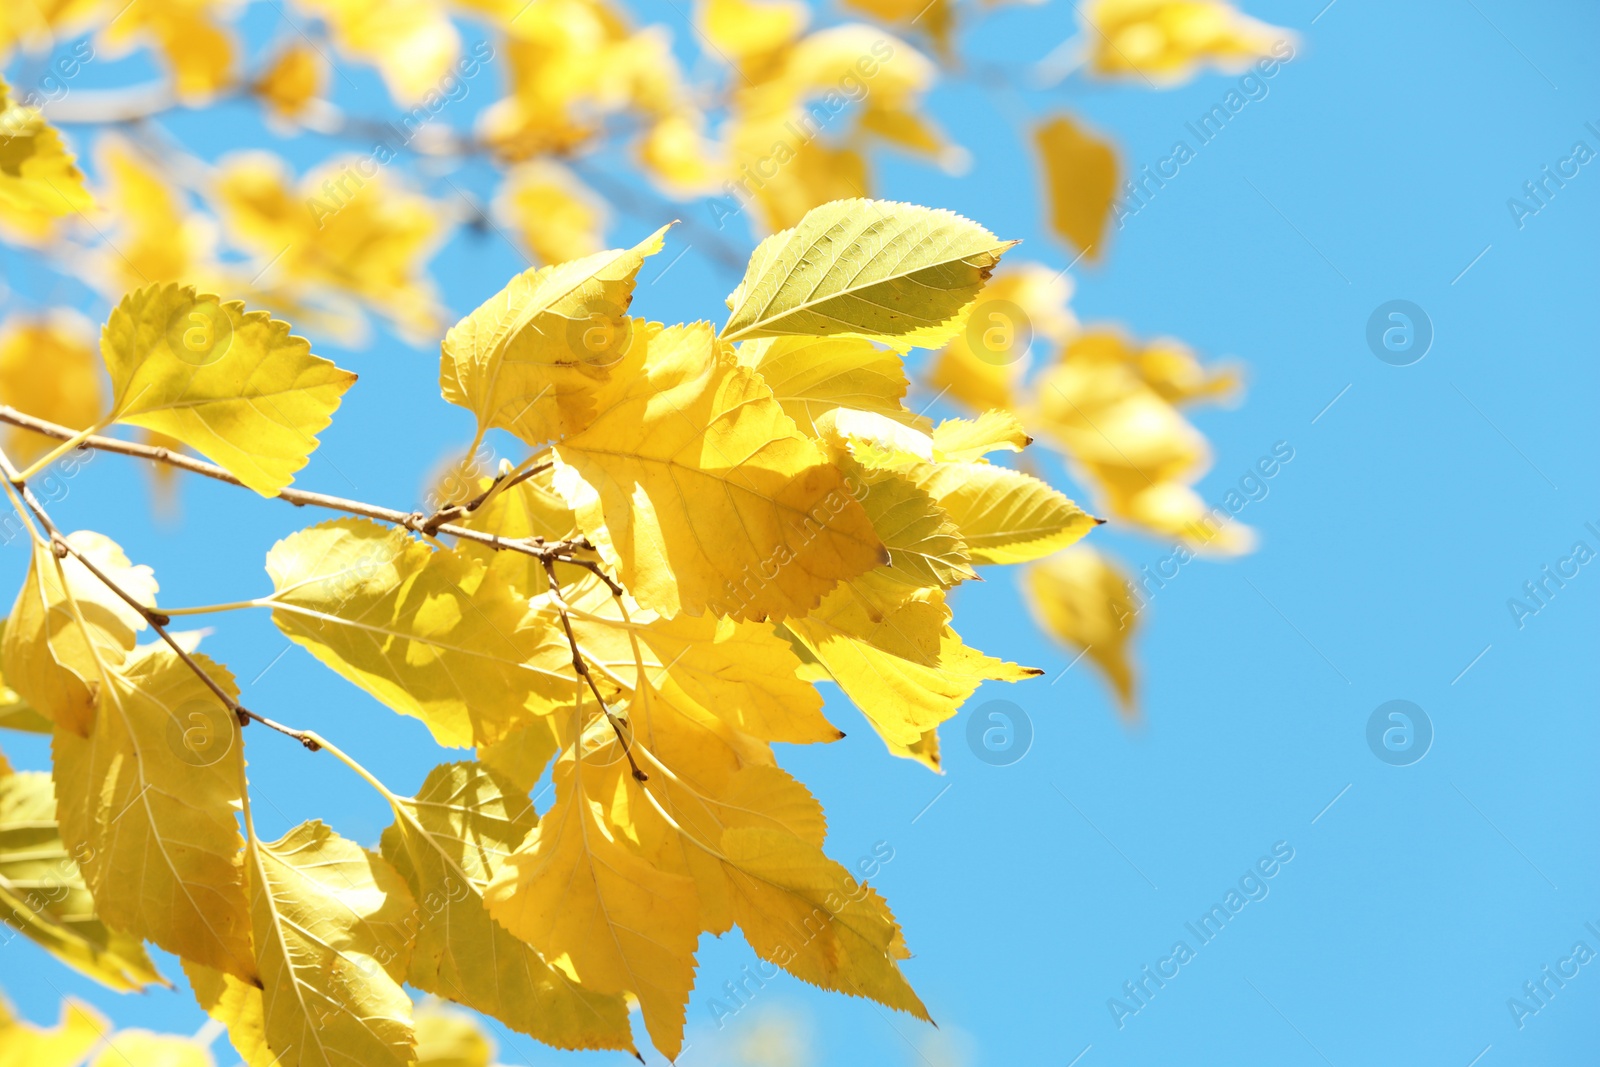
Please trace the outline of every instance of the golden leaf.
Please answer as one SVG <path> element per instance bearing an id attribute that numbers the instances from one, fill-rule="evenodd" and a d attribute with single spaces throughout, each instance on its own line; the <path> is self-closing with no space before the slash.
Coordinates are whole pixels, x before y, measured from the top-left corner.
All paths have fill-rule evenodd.
<path id="1" fill-rule="evenodd" d="M 76 861 L 63 842 L 56 819 L 56 803 L 51 775 L 39 771 L 0 775 L 0 917 L 69 966 L 119 992 L 138 991 L 152 984 L 165 984 L 139 940 L 110 930 L 98 917 Z"/>
<path id="2" fill-rule="evenodd" d="M 311 527 L 279 542 L 268 556 L 267 567 L 276 591 L 269 600 L 277 627 L 322 662 L 396 711 L 423 720 L 441 745 L 461 747 L 497 741 L 538 713 L 572 697 L 571 654 L 558 629 L 528 612 L 525 599 L 479 560 L 451 549 L 433 549 L 400 530 L 359 519 L 339 519 Z"/>
<path id="3" fill-rule="evenodd" d="M 841 473 L 825 461 L 816 443 L 800 434 L 759 376 L 735 362 L 730 348 L 713 337 L 708 323 L 668 328 L 645 344 L 635 344 L 614 376 L 619 385 L 585 431 L 556 445 L 557 487 L 578 514 L 580 524 L 640 603 L 666 615 L 714 613 L 755 620 L 804 614 L 840 579 L 856 575 L 881 562 L 882 548 L 860 506 L 846 491 Z"/>
<path id="4" fill-rule="evenodd" d="M 226 468 L 249 488 L 270 497 L 292 482 L 294 473 L 304 466 L 355 376 L 312 354 L 307 340 L 290 334 L 288 324 L 186 286 L 167 284 L 129 293 L 111 314 L 102 339 L 102 351 L 112 379 L 113 403 L 105 422 L 117 421 L 164 433 L 181 441 Z"/>
<path id="5" fill-rule="evenodd" d="M 727 300 L 731 315 L 721 334 L 729 340 L 788 335 L 858 337 L 902 348 L 941 346 L 960 330 L 966 313 L 1003 253 L 1016 242 L 1000 241 L 982 227 L 954 213 L 892 202 L 855 199 L 835 202 L 811 211 L 797 226 L 767 238 L 755 250 L 743 281 Z"/>
<path id="6" fill-rule="evenodd" d="M 445 400 L 474 412 L 480 437 L 491 428 L 506 428 L 532 445 L 581 431 L 593 416 L 595 394 L 637 338 L 627 314 L 637 274 L 645 258 L 661 250 L 666 226 L 631 249 L 602 252 L 577 261 L 525 272 L 451 328 L 442 343 L 441 384 Z"/>
<path id="7" fill-rule="evenodd" d="M 255 979 L 236 816 L 241 807 L 242 757 L 233 718 L 201 680 L 165 645 L 138 649 L 119 670 L 104 677 L 93 727 L 82 733 L 62 724 L 54 736 L 55 779 L 62 839 L 79 860 L 84 879 L 106 926 L 247 981 Z M 227 670 L 196 654 L 194 659 L 221 688 L 237 697 L 237 688 Z"/>
<path id="8" fill-rule="evenodd" d="M 1140 606 L 1134 602 L 1131 580 L 1111 560 L 1087 546 L 1077 546 L 1048 560 L 1031 566 L 1022 575 L 1022 586 L 1033 615 L 1041 627 L 1071 648 L 1082 650 L 1111 682 L 1124 715 L 1137 716 L 1136 675 L 1128 647 L 1137 624 Z"/>
<path id="9" fill-rule="evenodd" d="M 72 555 L 57 559 L 48 544 L 36 544 L 27 576 L 0 642 L 0 665 L 10 686 L 28 703 L 59 725 L 86 735 L 94 716 L 95 692 L 103 681 L 103 670 L 120 666 L 133 648 L 146 620 Z M 68 535 L 67 541 L 138 602 L 153 608 L 158 587 L 148 566 L 133 566 L 116 543 L 92 531 L 81 531 Z"/>
<path id="10" fill-rule="evenodd" d="M 0 401 L 31 415 L 75 429 L 83 429 L 93 424 L 102 411 L 102 378 L 88 323 L 75 313 L 62 309 L 38 319 L 10 318 L 0 328 Z M 7 425 L 4 448 L 14 462 L 25 465 L 55 446 L 56 441 L 21 427 Z"/>
<path id="11" fill-rule="evenodd" d="M 508 858 L 486 892 L 491 915 L 549 959 L 565 958 L 583 987 L 604 994 L 630 993 L 638 1000 L 654 1046 L 674 1060 L 682 1049 L 685 1007 L 693 981 L 695 951 L 699 933 L 694 883 L 690 878 L 666 872 L 638 855 L 602 811 L 603 804 L 588 793 L 583 777 L 599 773 L 575 759 L 562 762 L 556 772 L 557 800 L 522 846 Z"/>
<path id="12" fill-rule="evenodd" d="M 416 905 L 402 880 L 386 861 L 339 837 L 319 821 L 299 825 L 275 843 L 262 843 L 252 837 L 248 851 L 251 920 L 259 964 L 265 1043 L 283 1067 L 342 1067 L 353 1062 L 373 1067 L 409 1067 L 415 1057 L 410 1001 L 400 984 L 406 975 Z"/>
<path id="13" fill-rule="evenodd" d="M 93 205 L 84 184 L 84 179 L 56 129 L 48 124 L 37 109 L 25 106 L 13 99 L 11 88 L 0 78 L 0 211 L 16 216 L 26 225 L 35 226 L 52 219 L 84 211 Z"/>
<path id="14" fill-rule="evenodd" d="M 391 797 L 397 821 L 383 833 L 382 852 L 406 880 L 421 908 L 408 982 L 416 987 L 496 1017 L 509 1026 L 557 1048 L 633 1050 L 624 999 L 585 989 L 490 917 L 483 896 L 485 887 L 537 823 L 531 803 L 508 782 L 483 764 L 459 763 L 435 767 L 414 799 Z"/>
<path id="15" fill-rule="evenodd" d="M 1115 151 L 1109 144 L 1063 114 L 1040 124 L 1035 131 L 1034 138 L 1044 165 L 1046 192 L 1052 228 L 1093 262 L 1103 256 L 1105 227 L 1116 192 L 1118 169 Z"/>

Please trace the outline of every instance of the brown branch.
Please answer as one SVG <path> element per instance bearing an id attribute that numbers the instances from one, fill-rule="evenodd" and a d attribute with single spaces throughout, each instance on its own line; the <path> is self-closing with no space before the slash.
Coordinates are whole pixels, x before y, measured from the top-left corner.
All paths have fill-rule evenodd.
<path id="1" fill-rule="evenodd" d="M 554 560 L 546 559 L 544 565 L 553 598 L 572 653 L 573 665 L 576 672 L 587 685 L 615 733 L 632 770 L 633 777 L 640 782 L 648 781 L 648 774 L 639 767 L 632 754 L 630 742 L 625 735 L 617 718 L 612 712 L 598 689 L 581 652 L 561 593 L 561 586 L 554 569 Z M 574 741 L 575 746 L 580 743 L 581 738 Z"/>
<path id="2" fill-rule="evenodd" d="M 169 632 L 170 618 L 139 601 L 102 570 L 63 535 L 24 480 L 8 474 L 8 479 L 49 535 L 52 550 L 58 558 L 73 557 L 113 593 L 140 614 L 177 656 L 210 690 L 235 717 L 241 727 L 255 721 L 297 740 L 310 751 L 316 751 L 321 747 L 312 733 L 291 728 L 247 709 L 227 693 L 220 685 Z"/>
<path id="3" fill-rule="evenodd" d="M 311 506 L 334 510 L 400 526 L 410 531 L 431 536 L 441 533 L 496 550 L 519 552 L 543 561 L 558 560 L 587 568 L 613 587 L 617 584 L 593 561 L 575 557 L 577 553 L 594 548 L 585 538 L 551 542 L 538 538 L 524 539 L 506 538 L 443 521 L 442 510 L 429 517 L 417 512 L 405 512 L 353 500 L 287 487 L 278 492 L 275 497 L 299 507 Z M 79 447 L 158 462 L 240 488 L 244 484 L 225 468 L 166 449 L 97 435 L 86 438 Z M 70 440 L 78 432 L 0 404 L 0 422 L 14 425 L 60 440 Z"/>

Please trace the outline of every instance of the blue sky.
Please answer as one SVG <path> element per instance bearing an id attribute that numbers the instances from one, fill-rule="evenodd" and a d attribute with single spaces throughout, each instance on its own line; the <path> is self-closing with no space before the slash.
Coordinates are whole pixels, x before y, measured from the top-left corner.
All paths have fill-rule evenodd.
<path id="1" fill-rule="evenodd" d="M 1600 962 L 1589 963 L 1519 1025 L 1507 1003 L 1585 944 L 1600 953 L 1596 686 L 1600 561 L 1581 566 L 1539 606 L 1523 590 L 1600 540 L 1595 418 L 1600 161 L 1588 163 L 1521 225 L 1506 202 L 1584 143 L 1600 153 L 1599 8 L 1570 2 L 1259 0 L 1248 12 L 1299 33 L 1296 57 L 1117 234 L 1103 266 L 1074 271 L 1078 317 L 1181 338 L 1209 357 L 1236 356 L 1250 368 L 1246 402 L 1194 416 L 1216 451 L 1200 493 L 1213 503 L 1282 441 L 1294 454 L 1241 517 L 1263 534 L 1259 551 L 1234 563 L 1193 562 L 1154 597 L 1140 640 L 1146 722 L 1125 730 L 1100 680 L 1033 629 L 1007 573 L 956 593 L 957 627 L 984 650 L 1046 669 L 1043 680 L 983 689 L 967 708 L 1008 699 L 1030 718 L 1033 746 L 1019 763 L 991 767 L 965 746 L 966 713 L 945 728 L 946 776 L 889 757 L 852 708 L 830 691 L 829 715 L 851 735 L 842 743 L 780 754 L 830 812 L 830 854 L 848 864 L 885 846 L 894 852 L 878 879 L 917 954 L 905 969 L 942 1029 L 778 977 L 719 1030 L 711 997 L 755 958 L 737 937 L 703 941 L 685 1064 L 727 1063 L 740 1034 L 776 1018 L 808 1032 L 815 1064 L 1434 1064 L 1591 1064 L 1600 1048 Z M 1059 91 L 1020 93 L 949 80 L 932 94 L 933 110 L 975 159 L 964 176 L 883 159 L 878 194 L 958 210 L 1025 244 L 1018 253 L 1063 268 L 1074 256 L 1044 229 L 1036 166 L 1019 123 L 1066 107 L 1116 139 L 1125 162 L 1155 164 L 1238 79 L 1209 74 L 1171 92 L 1070 81 Z M 183 483 L 181 525 L 155 523 L 127 460 L 104 455 L 75 477 L 54 512 L 63 526 L 101 529 L 158 572 L 164 605 L 226 602 L 263 593 L 269 545 L 316 517 L 209 484 Z M 423 471 L 472 436 L 468 416 L 438 400 L 437 353 L 383 337 L 363 352 L 316 347 L 362 375 L 300 484 L 401 506 L 418 500 Z M 238 673 L 251 708 L 322 729 L 395 788 L 412 790 L 439 756 L 418 724 L 397 718 L 286 644 L 264 615 L 220 615 L 206 648 Z M 387 822 L 386 808 L 333 762 L 252 730 L 246 737 L 259 818 L 274 830 L 317 816 L 370 845 Z M 118 998 L 74 977 L 18 938 L 0 950 L 0 985 L 31 1019 L 53 1019 L 61 993 L 84 996 L 120 1024 L 192 1032 L 204 1019 L 182 992 Z M 634 310 L 659 320 L 718 319 L 735 276 L 693 253 L 639 291 Z M 453 313 L 467 311 L 523 265 L 498 238 L 459 235 L 433 263 Z M 1073 30 L 1069 4 L 999 12 L 965 46 L 995 64 L 1037 59 Z M 1431 349 L 1408 367 L 1382 362 L 1367 345 L 1368 318 L 1391 300 L 1410 300 L 1432 323 Z M 1420 761 L 1394 767 L 1368 747 L 1368 720 L 1392 699 L 1421 707 L 1434 736 Z M 229 107 L 172 123 L 205 156 L 269 137 Z M 16 251 L 4 252 L 11 310 L 48 297 L 105 314 L 86 290 L 43 282 Z M 561 1055 L 509 1034 L 499 1054 L 505 1064 L 624 1063 L 623 1057 Z M 1167 545 L 1107 528 L 1092 535 L 1137 568 L 1167 555 Z M 1207 943 L 1188 929 L 1243 880 L 1252 899 Z M 1141 1004 L 1123 991 L 1171 958 L 1179 940 L 1194 953 Z M 45 746 L 9 736 L 0 741 L 19 766 L 44 766 Z M 27 563 L 20 541 L 0 550 L 0 577 L 14 589 Z M 84 72 L 85 86 L 139 75 L 136 62 Z M 668 2 L 642 11 L 688 37 L 681 10 Z M 631 244 L 655 224 L 623 218 L 612 238 Z M 258 4 L 246 26 L 275 35 L 278 16 Z M 368 83 L 351 100 L 387 107 Z M 300 164 L 327 149 L 285 147 Z M 487 192 L 486 173 L 457 179 Z"/>

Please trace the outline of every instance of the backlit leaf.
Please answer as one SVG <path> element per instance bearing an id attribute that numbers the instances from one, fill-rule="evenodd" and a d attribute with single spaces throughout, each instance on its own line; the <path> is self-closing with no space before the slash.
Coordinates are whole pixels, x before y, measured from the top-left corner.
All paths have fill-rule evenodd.
<path id="1" fill-rule="evenodd" d="M 0 775 L 0 917 L 72 968 L 119 992 L 131 992 L 162 981 L 139 940 L 111 930 L 99 919 L 76 862 L 60 837 L 53 784 L 48 773 L 23 772 Z"/>
<path id="2" fill-rule="evenodd" d="M 730 348 L 713 337 L 708 323 L 668 328 L 644 345 L 636 345 L 616 374 L 620 387 L 586 431 L 557 445 L 557 486 L 577 512 L 581 525 L 639 603 L 666 614 L 712 612 L 750 620 L 804 614 L 837 580 L 861 573 L 880 562 L 882 549 L 859 505 L 846 493 L 841 473 L 825 461 L 816 443 L 800 434 L 759 376 L 736 363 Z"/>
<path id="3" fill-rule="evenodd" d="M 586 990 L 491 918 L 482 895 L 487 885 L 538 822 L 530 802 L 507 781 L 480 763 L 455 763 L 434 768 L 415 799 L 395 798 L 396 821 L 383 835 L 382 851 L 406 880 L 421 908 L 409 981 L 418 988 L 498 1018 L 507 1025 L 560 1049 L 633 1049 L 623 998 Z"/>
<path id="4" fill-rule="evenodd" d="M 965 313 L 1004 252 L 1015 242 L 1000 241 L 984 228 L 954 213 L 892 202 L 855 199 L 838 201 L 810 211 L 795 227 L 765 239 L 753 254 L 743 281 L 727 300 L 731 313 L 721 335 L 730 340 L 791 335 L 864 338 L 900 348 L 938 348 L 959 330 Z"/>
<path id="5" fill-rule="evenodd" d="M 54 736 L 54 772 L 62 838 L 79 863 L 102 920 L 108 927 L 248 981 L 254 977 L 237 816 L 241 803 L 242 755 L 231 716 L 202 681 L 164 644 L 140 649 L 104 683 L 92 726 L 82 733 L 63 723 Z M 227 693 L 238 694 L 229 672 L 198 654 L 193 658 Z"/>
<path id="6" fill-rule="evenodd" d="M 288 324 L 185 286 L 167 284 L 129 293 L 111 314 L 102 339 L 102 351 L 113 382 L 113 404 L 108 420 L 141 426 L 176 438 L 227 469 L 249 487 L 266 496 L 276 495 L 306 462 L 355 376 L 312 354 L 308 341 L 290 334 Z"/>
<path id="7" fill-rule="evenodd" d="M 452 549 L 435 549 L 400 530 L 359 519 L 340 519 L 303 530 L 276 544 L 266 563 L 276 591 L 270 601 L 278 628 L 319 660 L 395 710 L 424 721 L 440 744 L 459 748 L 499 740 L 543 710 L 572 696 L 571 655 L 557 628 L 527 611 L 526 600 L 479 559 Z"/>
<path id="8" fill-rule="evenodd" d="M 602 252 L 576 261 L 524 272 L 453 327 L 443 340 L 440 378 L 445 400 L 474 412 L 480 436 L 491 428 L 506 428 L 533 445 L 582 430 L 593 419 L 595 394 L 633 342 L 634 327 L 627 316 L 637 274 L 645 258 L 662 249 L 665 226 L 631 249 Z"/>

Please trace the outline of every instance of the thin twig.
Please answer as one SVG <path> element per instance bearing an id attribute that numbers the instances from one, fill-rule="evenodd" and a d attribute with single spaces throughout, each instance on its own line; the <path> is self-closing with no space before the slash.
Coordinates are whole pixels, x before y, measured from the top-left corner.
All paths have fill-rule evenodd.
<path id="1" fill-rule="evenodd" d="M 557 560 L 585 567 L 615 586 L 594 561 L 575 557 L 578 552 L 592 550 L 592 545 L 584 538 L 551 542 L 538 538 L 507 538 L 447 522 L 436 521 L 440 515 L 426 516 L 334 496 L 286 487 L 275 496 L 298 507 L 311 506 L 334 510 L 392 524 L 429 536 L 443 534 L 498 550 L 519 552 L 543 561 Z M 158 462 L 241 488 L 244 484 L 225 468 L 166 449 L 92 434 L 78 446 Z M 62 441 L 77 437 L 80 432 L 30 415 L 0 404 L 0 423 L 13 424 Z"/>
<path id="2" fill-rule="evenodd" d="M 628 761 L 635 779 L 641 782 L 648 781 L 649 776 L 638 765 L 633 756 L 631 744 L 624 733 L 618 720 L 599 691 L 579 647 L 561 592 L 561 585 L 555 573 L 554 560 L 545 560 L 544 566 L 550 585 L 553 601 L 556 607 L 571 650 L 575 671 L 588 686 L 613 729 Z"/>
<path id="3" fill-rule="evenodd" d="M 310 732 L 293 729 L 247 709 L 227 693 L 220 685 L 169 632 L 170 618 L 140 601 L 121 586 L 64 536 L 27 484 L 7 461 L 5 465 L 7 478 L 48 534 L 53 552 L 60 558 L 70 555 L 113 593 L 140 614 L 177 656 L 213 693 L 235 717 L 241 727 L 255 721 L 297 740 L 309 750 L 317 751 L 321 746 Z"/>

